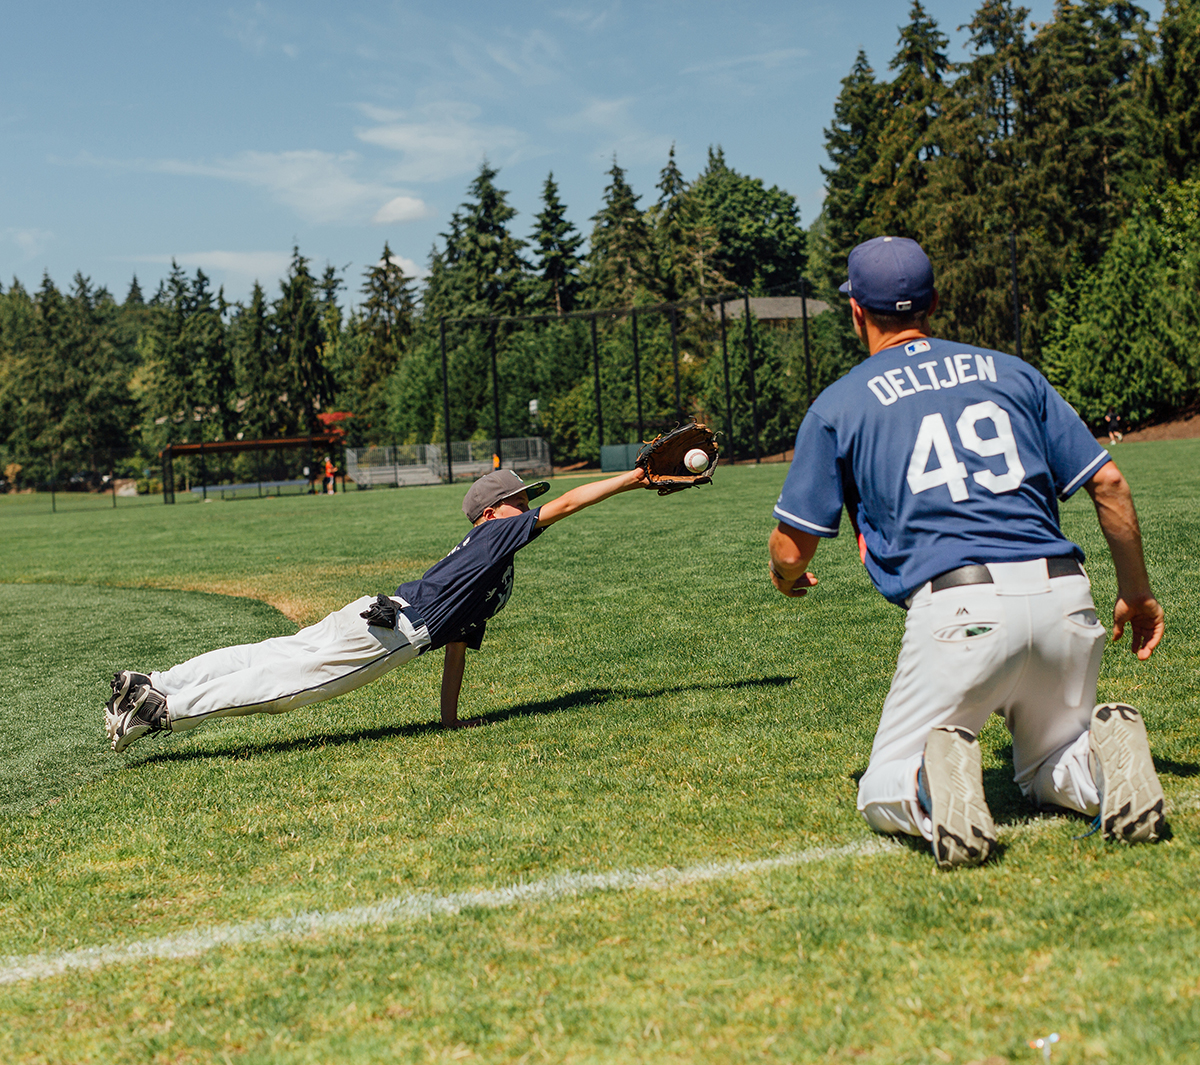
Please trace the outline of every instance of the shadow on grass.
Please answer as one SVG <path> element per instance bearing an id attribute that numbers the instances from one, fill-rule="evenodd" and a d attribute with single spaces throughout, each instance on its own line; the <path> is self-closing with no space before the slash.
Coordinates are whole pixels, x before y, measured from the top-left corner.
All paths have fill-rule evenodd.
<path id="1" fill-rule="evenodd" d="M 749 688 L 786 686 L 794 680 L 794 676 L 773 676 L 741 680 L 719 684 L 692 684 L 643 689 L 602 687 L 584 689 L 549 699 L 526 703 L 481 715 L 473 720 L 481 726 L 498 724 L 511 719 L 538 716 L 596 706 L 615 699 L 645 699 L 692 691 L 727 691 Z M 389 739 L 396 737 L 417 737 L 443 731 L 438 721 L 425 722 L 333 734 L 319 734 L 291 740 L 256 744 L 240 744 L 231 749 L 161 751 L 147 756 L 138 764 L 152 764 L 213 758 L 242 759 L 255 754 L 282 754 L 294 751 Z"/>

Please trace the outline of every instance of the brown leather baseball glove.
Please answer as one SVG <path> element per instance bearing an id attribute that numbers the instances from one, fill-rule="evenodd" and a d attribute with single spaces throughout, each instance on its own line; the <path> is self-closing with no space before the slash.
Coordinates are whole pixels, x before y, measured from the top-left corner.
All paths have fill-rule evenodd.
<path id="1" fill-rule="evenodd" d="M 711 483 L 717 461 L 719 449 L 714 432 L 701 423 L 691 423 L 664 434 L 643 445 L 635 464 L 646 472 L 645 487 L 666 495 L 688 488 Z M 707 458 L 707 465 L 697 472 L 689 469 L 684 460 L 687 454 L 696 449 L 703 451 Z"/>

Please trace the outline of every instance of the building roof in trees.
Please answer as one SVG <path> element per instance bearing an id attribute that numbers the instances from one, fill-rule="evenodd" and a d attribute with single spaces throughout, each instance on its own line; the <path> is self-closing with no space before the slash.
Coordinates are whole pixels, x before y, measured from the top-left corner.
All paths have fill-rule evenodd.
<path id="1" fill-rule="evenodd" d="M 802 319 L 804 316 L 801 297 L 751 297 L 749 301 L 752 314 L 760 321 L 778 321 L 796 319 Z M 807 299 L 807 317 L 812 318 L 829 310 L 830 306 L 827 302 L 815 299 Z M 743 315 L 744 303 L 741 299 L 725 303 L 726 318 L 739 318 Z M 720 312 L 719 307 L 714 305 L 711 310 L 714 315 L 719 316 Z"/>

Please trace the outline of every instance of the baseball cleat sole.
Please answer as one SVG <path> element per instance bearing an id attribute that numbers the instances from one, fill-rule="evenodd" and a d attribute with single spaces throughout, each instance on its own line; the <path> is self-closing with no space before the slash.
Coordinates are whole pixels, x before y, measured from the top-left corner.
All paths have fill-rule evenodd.
<path id="1" fill-rule="evenodd" d="M 1101 792 L 1100 827 L 1105 839 L 1131 842 L 1152 842 L 1160 838 L 1165 828 L 1164 797 L 1154 766 L 1143 719 L 1135 708 L 1121 702 L 1098 705 L 1093 712 L 1090 743 L 1094 761 L 1093 773 Z"/>
<path id="2" fill-rule="evenodd" d="M 166 709 L 166 697 L 146 684 L 135 689 L 133 695 L 119 700 L 115 694 L 105 706 L 105 729 L 113 751 L 122 752 L 148 732 L 169 731 L 169 720 Z"/>
<path id="3" fill-rule="evenodd" d="M 996 831 L 983 791 L 980 748 L 975 736 L 968 730 L 951 726 L 943 726 L 932 730 L 926 742 L 923 767 L 931 807 L 930 814 L 933 835 L 932 848 L 937 865 L 944 870 L 966 865 L 979 865 L 986 861 L 996 844 Z"/>
<path id="4" fill-rule="evenodd" d="M 150 685 L 150 676 L 134 671 L 122 670 L 115 673 L 111 685 L 113 699 L 112 706 L 119 706 L 124 699 L 142 685 Z"/>

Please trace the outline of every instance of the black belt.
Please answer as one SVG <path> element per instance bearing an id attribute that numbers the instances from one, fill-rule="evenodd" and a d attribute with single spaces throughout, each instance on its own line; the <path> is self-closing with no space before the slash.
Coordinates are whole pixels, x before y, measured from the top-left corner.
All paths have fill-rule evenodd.
<path id="1" fill-rule="evenodd" d="M 410 605 L 406 605 L 400 608 L 400 612 L 408 619 L 415 628 L 421 628 L 425 623 L 416 609 L 416 608 Z"/>
<path id="2" fill-rule="evenodd" d="M 946 572 L 934 578 L 931 582 L 931 591 L 936 592 L 960 586 L 994 583 L 992 576 L 986 565 L 976 564 L 968 564 Z M 1047 575 L 1052 579 L 1057 577 L 1083 575 L 1083 569 L 1076 559 L 1069 557 L 1052 557 L 1046 559 Z"/>

